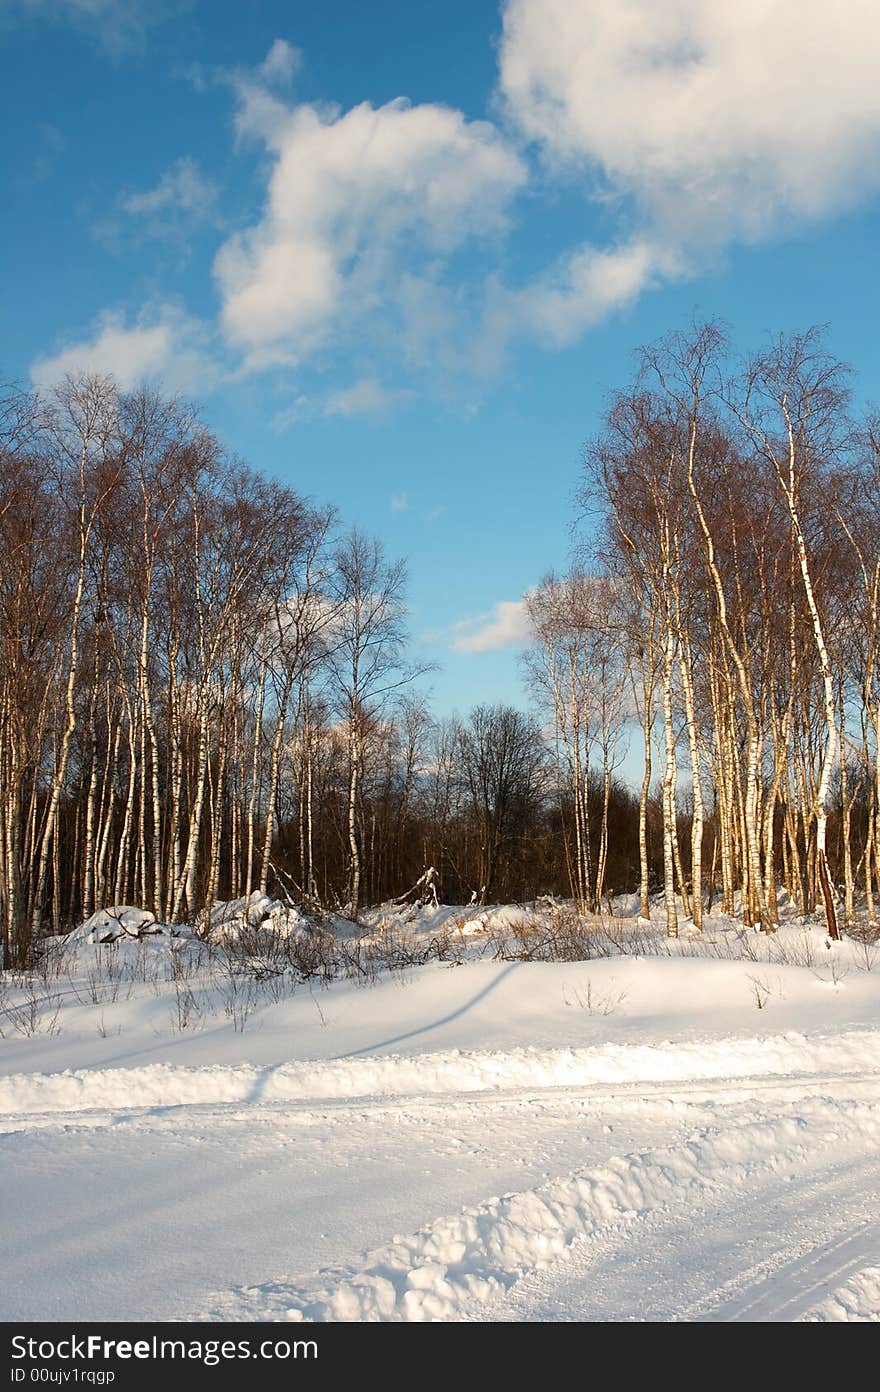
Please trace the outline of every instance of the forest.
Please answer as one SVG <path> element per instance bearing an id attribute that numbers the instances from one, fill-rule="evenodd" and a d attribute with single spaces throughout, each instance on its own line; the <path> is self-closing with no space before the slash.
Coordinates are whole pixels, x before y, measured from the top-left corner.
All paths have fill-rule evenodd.
<path id="1" fill-rule="evenodd" d="M 830 354 L 821 331 L 778 337 L 742 358 L 717 324 L 703 324 L 647 348 L 584 448 L 572 558 L 526 594 L 533 637 L 523 655 L 524 709 L 501 702 L 453 715 L 431 713 L 429 669 L 414 658 L 407 622 L 405 563 L 330 509 L 231 456 L 190 405 L 148 386 L 129 393 L 97 375 L 68 378 L 46 394 L 9 386 L 0 400 L 0 883 L 4 966 L 25 963 L 41 936 L 65 932 L 101 906 L 138 903 L 164 922 L 193 922 L 216 902 L 267 891 L 313 914 L 327 907 L 356 921 L 362 908 L 404 895 L 429 869 L 445 903 L 571 898 L 582 913 L 611 912 L 611 895 L 637 891 L 643 917 L 659 895 L 671 937 L 684 916 L 698 929 L 712 903 L 768 933 L 777 926 L 781 891 L 805 913 L 820 908 L 832 939 L 864 913 L 874 922 L 880 875 L 880 416 L 854 409 L 849 369 Z"/>

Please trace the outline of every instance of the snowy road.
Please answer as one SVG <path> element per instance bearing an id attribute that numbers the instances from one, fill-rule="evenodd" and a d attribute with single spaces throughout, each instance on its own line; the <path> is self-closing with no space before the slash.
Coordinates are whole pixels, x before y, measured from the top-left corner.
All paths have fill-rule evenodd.
<path id="1" fill-rule="evenodd" d="M 2 1224 L 15 1275 L 2 1296 L 2 1318 L 332 1318 L 544 1320 L 788 1320 L 804 1317 L 836 1290 L 861 1279 L 870 1312 L 880 1241 L 876 1212 L 880 1183 L 880 1081 L 873 1066 L 877 1036 L 861 1036 L 867 1070 L 859 1074 L 853 1052 L 841 1072 L 823 1072 L 796 1039 L 770 1041 L 765 1051 L 769 1074 L 712 1079 L 682 1050 L 678 1078 L 535 1085 L 571 1068 L 571 1057 L 495 1056 L 489 1082 L 485 1056 L 458 1056 L 463 1091 L 448 1086 L 449 1057 L 422 1055 L 416 1064 L 427 1091 L 413 1091 L 412 1061 L 381 1060 L 386 1096 L 264 1099 L 266 1090 L 205 1069 L 179 1069 L 165 1078 L 169 1096 L 229 1091 L 233 1101 L 142 1103 L 158 1079 L 149 1068 L 75 1075 L 5 1080 L 0 1121 L 4 1172 Z M 749 1044 L 729 1041 L 730 1072 L 744 1072 Z M 529 1086 L 514 1085 L 528 1065 Z M 633 1050 L 632 1072 L 646 1052 Z"/>
<path id="2" fill-rule="evenodd" d="M 630 1228 L 576 1241 L 565 1255 L 546 1270 L 525 1276 L 511 1289 L 508 1298 L 487 1307 L 481 1318 L 497 1320 L 600 1320 L 785 1322 L 806 1318 L 820 1302 L 860 1272 L 880 1265 L 880 1229 L 876 1201 L 880 1191 L 880 1158 L 859 1151 L 844 1161 L 791 1175 L 774 1173 L 757 1184 L 737 1187 L 708 1202 L 695 1198 L 676 1211 L 639 1215 L 637 1235 Z"/>
<path id="3" fill-rule="evenodd" d="M 3 1229 L 15 1257 L 16 1281 L 4 1287 L 2 1316 L 56 1319 L 106 1317 L 110 1292 L 115 1318 L 166 1318 L 199 1311 L 216 1288 L 266 1280 L 267 1275 L 304 1276 L 326 1265 L 346 1264 L 359 1251 L 496 1192 L 522 1188 L 635 1143 L 649 1131 L 660 1141 L 675 1127 L 690 1126 L 690 1105 L 666 1101 L 634 1125 L 632 1098 L 608 1099 L 598 1112 L 591 1098 L 555 1091 L 522 1095 L 372 1099 L 318 1106 L 281 1103 L 54 1113 L 2 1119 L 9 1131 L 0 1138 L 5 1174 L 15 1171 L 15 1202 L 10 1187 L 3 1186 Z"/>

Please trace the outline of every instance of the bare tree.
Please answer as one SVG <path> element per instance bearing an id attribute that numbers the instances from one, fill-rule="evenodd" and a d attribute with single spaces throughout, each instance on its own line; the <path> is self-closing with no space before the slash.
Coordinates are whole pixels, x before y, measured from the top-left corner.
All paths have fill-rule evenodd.
<path id="1" fill-rule="evenodd" d="M 407 573 L 403 561 L 389 562 L 380 542 L 355 528 L 339 544 L 335 553 L 335 569 L 330 588 L 333 619 L 328 662 L 334 696 L 347 728 L 348 754 L 347 829 L 350 863 L 347 912 L 356 922 L 361 900 L 363 849 L 358 817 L 369 726 L 393 696 L 421 670 L 405 666 L 403 656 L 406 636 L 404 594 Z"/>
<path id="2" fill-rule="evenodd" d="M 502 855 L 517 828 L 526 820 L 539 790 L 539 778 L 545 766 L 545 751 L 541 734 L 535 723 L 510 706 L 477 706 L 461 729 L 461 756 L 466 783 L 479 834 L 478 901 L 484 904 L 493 894 Z"/>

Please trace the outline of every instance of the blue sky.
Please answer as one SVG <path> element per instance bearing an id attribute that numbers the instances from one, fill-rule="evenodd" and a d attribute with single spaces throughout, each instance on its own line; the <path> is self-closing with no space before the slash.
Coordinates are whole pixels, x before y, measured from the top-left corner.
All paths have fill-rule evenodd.
<path id="1" fill-rule="evenodd" d="M 635 348 L 696 315 L 724 317 L 743 346 L 757 345 L 766 332 L 828 322 L 832 347 L 857 367 L 859 395 L 878 397 L 877 290 L 880 172 L 880 11 L 872 0 L 730 0 L 618 0 L 448 0 L 431 8 L 397 0 L 162 4 L 162 0 L 0 0 L 4 138 L 0 150 L 4 211 L 1 375 L 48 384 L 64 369 L 114 370 L 125 383 L 149 376 L 193 396 L 231 449 L 381 536 L 392 554 L 409 557 L 412 625 L 420 656 L 443 664 L 431 681 L 439 710 L 521 696 L 518 669 L 522 593 L 567 559 L 581 449 L 597 428 L 605 396 L 630 376 Z"/>

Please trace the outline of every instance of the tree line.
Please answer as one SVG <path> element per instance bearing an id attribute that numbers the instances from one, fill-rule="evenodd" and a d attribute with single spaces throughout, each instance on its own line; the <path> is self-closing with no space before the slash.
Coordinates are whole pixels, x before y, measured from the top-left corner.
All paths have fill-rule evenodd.
<path id="1" fill-rule="evenodd" d="M 435 720 L 413 683 L 424 669 L 408 660 L 404 564 L 389 559 L 379 542 L 229 456 L 189 406 L 148 389 L 123 393 L 107 378 L 69 378 L 46 396 L 8 389 L 0 405 L 0 901 L 5 963 L 23 960 L 41 933 L 65 931 L 100 907 L 134 901 L 165 921 L 192 920 L 216 902 L 268 890 L 310 910 L 324 904 L 356 918 L 361 906 L 398 894 L 434 864 L 447 897 L 526 896 L 559 882 L 556 828 L 544 785 L 545 740 L 532 717 L 506 706 L 479 708 L 467 719 Z"/>
<path id="2" fill-rule="evenodd" d="M 741 907 L 745 922 L 771 932 L 779 922 L 778 886 L 806 913 L 821 905 L 831 937 L 856 920 L 858 895 L 873 923 L 880 882 L 880 422 L 872 411 L 859 419 L 852 410 L 849 370 L 828 352 L 821 331 L 776 337 L 761 353 L 738 360 L 719 326 L 707 323 L 643 350 L 635 382 L 614 397 L 597 440 L 587 450 L 581 498 L 599 528 L 591 553 L 601 558 L 613 598 L 599 604 L 618 636 L 612 645 L 622 669 L 600 683 L 606 704 L 627 689 L 642 735 L 644 774 L 639 805 L 641 912 L 648 910 L 650 864 L 645 835 L 653 767 L 658 767 L 662 813 L 662 879 L 668 933 L 677 933 L 679 904 L 700 928 L 705 904 L 717 891 L 725 913 Z M 563 654 L 586 665 L 583 580 L 561 586 Z M 559 700 L 559 639 L 552 605 L 538 625 L 555 700 Z M 558 717 L 571 767 L 577 764 L 578 693 Z"/>
<path id="3" fill-rule="evenodd" d="M 706 324 L 644 351 L 635 381 L 614 397 L 583 464 L 580 560 L 563 575 L 550 573 L 526 598 L 534 639 L 523 657 L 533 710 L 487 704 L 462 717 L 433 717 L 407 637 L 404 564 L 334 514 L 228 455 L 191 406 L 148 389 L 124 393 L 106 377 L 69 378 L 46 395 L 8 388 L 0 401 L 0 901 L 5 963 L 24 960 L 41 933 L 65 931 L 99 907 L 135 901 L 166 921 L 194 920 L 215 902 L 267 891 L 312 911 L 323 905 L 356 918 L 363 907 L 401 894 L 433 866 L 447 902 L 570 894 L 584 911 L 607 907 L 609 894 L 637 890 L 643 915 L 661 890 L 669 933 L 713 903 L 770 932 L 779 920 L 778 886 L 805 912 L 821 905 L 832 936 L 880 895 L 880 424 L 852 415 L 847 374 L 815 333 L 778 339 L 759 356 L 737 363 L 720 328 Z M 633 759 L 641 763 L 640 788 L 631 790 Z"/>

